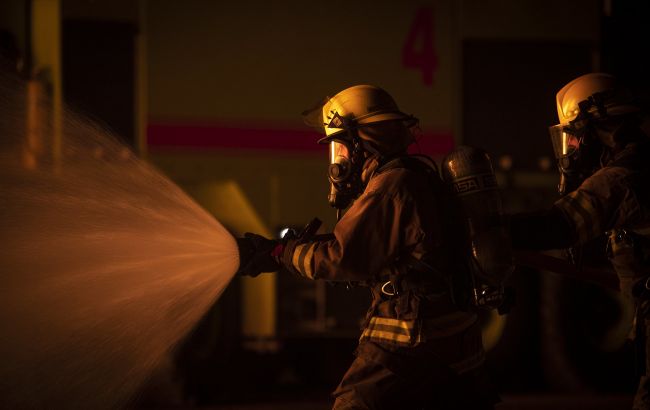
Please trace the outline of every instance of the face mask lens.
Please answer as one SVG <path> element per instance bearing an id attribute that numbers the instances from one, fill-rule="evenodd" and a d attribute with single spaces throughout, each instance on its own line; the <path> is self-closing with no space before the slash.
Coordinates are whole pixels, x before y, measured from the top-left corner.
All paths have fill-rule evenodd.
<path id="1" fill-rule="evenodd" d="M 564 132 L 563 134 L 565 139 L 564 145 L 565 149 L 564 155 L 566 156 L 570 156 L 574 154 L 580 145 L 578 137 L 572 134 Z"/>
<path id="2" fill-rule="evenodd" d="M 330 205 L 340 210 L 345 209 L 358 195 L 357 189 L 353 175 L 353 166 L 351 156 L 351 151 L 347 145 L 338 141 L 330 141 L 329 157 L 330 163 L 329 167 L 330 193 L 328 196 L 328 201 Z"/>
<path id="3" fill-rule="evenodd" d="M 549 132 L 553 146 L 554 152 L 556 159 L 562 159 L 573 155 L 579 147 L 579 138 L 569 131 L 566 126 L 562 124 L 558 124 L 549 128 Z"/>
<path id="4" fill-rule="evenodd" d="M 346 145 L 336 141 L 332 141 L 330 144 L 330 155 L 329 176 L 332 181 L 338 183 L 345 181 L 348 177 L 351 171 L 350 151 Z"/>
<path id="5" fill-rule="evenodd" d="M 349 161 L 350 154 L 349 153 L 348 147 L 344 144 L 337 141 L 332 141 L 330 144 L 330 164 L 339 163 L 345 161 Z"/>

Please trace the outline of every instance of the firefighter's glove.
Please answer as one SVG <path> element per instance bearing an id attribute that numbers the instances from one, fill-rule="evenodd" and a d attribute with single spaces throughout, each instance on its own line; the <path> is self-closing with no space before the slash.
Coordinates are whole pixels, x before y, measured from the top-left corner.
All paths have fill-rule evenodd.
<path id="1" fill-rule="evenodd" d="M 281 267 L 280 261 L 280 255 L 282 255 L 283 245 L 277 241 L 268 239 L 260 235 L 252 233 L 245 233 L 244 237 L 236 239 L 238 247 L 240 264 L 237 273 L 238 275 L 256 277 L 261 273 L 278 271 Z"/>

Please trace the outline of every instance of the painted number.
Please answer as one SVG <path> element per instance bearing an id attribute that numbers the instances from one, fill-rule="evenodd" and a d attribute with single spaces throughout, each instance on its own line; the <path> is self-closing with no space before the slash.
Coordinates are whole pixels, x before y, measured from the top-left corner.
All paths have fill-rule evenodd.
<path id="1" fill-rule="evenodd" d="M 437 68 L 437 58 L 434 46 L 433 11 L 430 7 L 424 7 L 417 11 L 412 23 L 404 45 L 402 49 L 402 62 L 404 67 L 420 70 L 422 76 L 422 80 L 425 85 L 432 85 L 434 73 Z"/>

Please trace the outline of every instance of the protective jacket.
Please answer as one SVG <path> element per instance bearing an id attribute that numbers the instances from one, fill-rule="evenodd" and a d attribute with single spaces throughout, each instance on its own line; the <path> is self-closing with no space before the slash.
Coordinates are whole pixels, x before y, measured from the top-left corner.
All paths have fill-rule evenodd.
<path id="1" fill-rule="evenodd" d="M 646 308 L 650 294 L 650 202 L 650 141 L 646 138 L 628 144 L 609 161 L 606 165 L 584 181 L 579 188 L 557 201 L 549 212 L 514 215 L 511 222 L 511 234 L 515 248 L 544 249 L 563 248 L 586 242 L 604 234 L 608 234 L 607 254 L 619 278 L 621 292 L 631 303 L 635 303 L 638 309 L 637 322 L 643 327 L 648 327 L 650 309 Z M 641 380 L 635 403 L 635 408 L 650 409 L 650 382 L 645 375 Z M 650 363 L 646 363 L 646 372 L 650 371 Z M 650 354 L 650 344 L 645 350 Z"/>
<path id="2" fill-rule="evenodd" d="M 370 178 L 364 191 L 336 225 L 332 234 L 317 236 L 306 242 L 290 242 L 285 249 L 283 264 L 304 278 L 357 282 L 372 289 L 373 302 L 368 312 L 357 352 L 358 356 L 387 367 L 397 373 L 411 378 L 416 372 L 405 363 L 418 361 L 421 367 L 423 360 L 445 368 L 448 376 L 460 375 L 476 369 L 485 361 L 476 313 L 461 310 L 454 301 L 450 287 L 454 275 L 466 275 L 466 267 L 461 255 L 461 245 L 455 233 L 461 225 L 452 198 L 435 170 L 421 160 L 407 156 L 395 159 L 377 168 Z M 345 389 L 345 377 L 338 391 Z"/>

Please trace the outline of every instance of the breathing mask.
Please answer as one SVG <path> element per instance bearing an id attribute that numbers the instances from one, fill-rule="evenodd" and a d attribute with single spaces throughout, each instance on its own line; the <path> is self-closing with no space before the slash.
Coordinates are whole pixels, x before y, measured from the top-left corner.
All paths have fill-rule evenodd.
<path id="1" fill-rule="evenodd" d="M 400 111 L 392 97 L 383 89 L 370 85 L 355 85 L 317 103 L 314 107 L 302 113 L 306 124 L 319 130 L 326 135 L 318 141 L 322 144 L 329 144 L 329 160 L 328 177 L 330 184 L 330 191 L 327 201 L 340 212 L 349 206 L 361 193 L 366 181 L 362 177 L 365 162 L 372 157 L 380 157 L 405 149 L 413 138 L 406 138 L 402 135 L 384 130 L 376 135 L 372 133 L 373 127 L 380 123 L 387 124 L 398 120 L 409 128 L 417 123 L 417 119 Z"/>
<path id="2" fill-rule="evenodd" d="M 622 87 L 613 76 L 603 73 L 592 73 L 578 77 L 564 86 L 556 95 L 556 101 L 559 124 L 548 128 L 561 177 L 558 189 L 562 195 L 574 190 L 588 177 L 605 164 L 611 143 L 602 131 L 603 122 L 639 111 L 629 91 Z"/>
<path id="3" fill-rule="evenodd" d="M 551 139 L 560 174 L 560 181 L 558 185 L 558 191 L 562 196 L 578 188 L 582 182 L 599 168 L 600 164 L 600 160 L 603 154 L 603 146 L 597 138 L 593 135 L 594 131 L 585 126 L 581 129 L 576 129 L 566 125 L 560 124 L 548 128 Z"/>
<path id="4" fill-rule="evenodd" d="M 361 175 L 361 170 L 363 163 L 362 155 L 359 151 L 358 143 L 336 140 L 332 140 L 329 144 L 329 159 L 328 176 L 330 183 L 330 192 L 328 196 L 328 201 L 330 205 L 338 210 L 346 209 L 353 200 L 357 198 L 362 189 Z"/>

